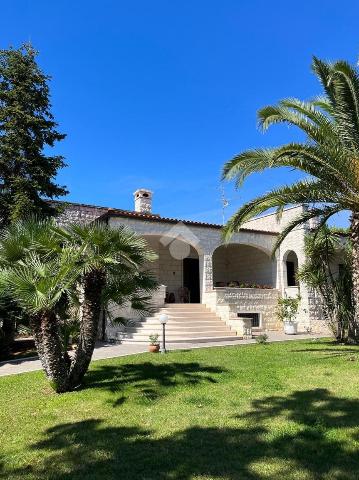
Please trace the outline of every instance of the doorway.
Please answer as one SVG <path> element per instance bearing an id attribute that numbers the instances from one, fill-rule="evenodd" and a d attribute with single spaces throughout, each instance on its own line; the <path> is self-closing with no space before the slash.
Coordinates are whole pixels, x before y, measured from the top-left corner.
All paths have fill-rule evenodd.
<path id="1" fill-rule="evenodd" d="M 183 258 L 183 286 L 187 288 L 190 292 L 190 296 L 189 303 L 200 303 L 200 287 L 199 264 L 199 258 Z"/>

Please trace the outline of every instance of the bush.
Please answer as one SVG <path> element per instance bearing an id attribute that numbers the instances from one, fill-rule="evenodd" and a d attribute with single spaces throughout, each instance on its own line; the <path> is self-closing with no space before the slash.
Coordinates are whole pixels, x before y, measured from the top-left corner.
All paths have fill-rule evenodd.
<path id="1" fill-rule="evenodd" d="M 268 335 L 266 334 L 262 334 L 255 337 L 255 339 L 256 343 L 259 344 L 266 344 L 268 339 Z"/>

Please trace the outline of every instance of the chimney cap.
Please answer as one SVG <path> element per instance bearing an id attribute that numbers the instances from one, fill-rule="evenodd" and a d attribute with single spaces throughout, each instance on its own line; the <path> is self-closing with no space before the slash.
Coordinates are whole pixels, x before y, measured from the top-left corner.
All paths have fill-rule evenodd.
<path id="1" fill-rule="evenodd" d="M 140 188 L 138 189 L 134 192 L 134 196 L 135 195 L 142 193 L 146 193 L 150 195 L 154 194 L 152 193 L 154 192 L 150 190 L 145 188 Z"/>
<path id="2" fill-rule="evenodd" d="M 135 211 L 146 213 L 151 213 L 152 209 L 152 197 L 153 193 L 151 190 L 143 188 L 139 188 L 141 189 L 137 189 L 134 193 L 135 207 Z"/>

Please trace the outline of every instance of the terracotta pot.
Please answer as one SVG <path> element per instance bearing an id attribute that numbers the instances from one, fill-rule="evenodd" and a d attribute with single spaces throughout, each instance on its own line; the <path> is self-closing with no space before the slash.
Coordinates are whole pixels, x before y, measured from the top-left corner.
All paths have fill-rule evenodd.
<path id="1" fill-rule="evenodd" d="M 149 352 L 156 353 L 158 353 L 160 349 L 160 345 L 149 345 L 148 348 Z"/>

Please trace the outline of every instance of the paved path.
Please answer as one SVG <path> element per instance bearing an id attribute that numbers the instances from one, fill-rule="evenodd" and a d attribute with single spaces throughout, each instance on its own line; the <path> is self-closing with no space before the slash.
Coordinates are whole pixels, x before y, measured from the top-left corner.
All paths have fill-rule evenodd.
<path id="1" fill-rule="evenodd" d="M 102 359 L 118 357 L 142 353 L 147 351 L 147 344 L 131 343 L 126 344 L 99 344 L 95 349 L 92 360 L 94 361 Z M 28 372 L 42 369 L 41 362 L 35 357 L 0 362 L 0 376 L 3 376 Z M 187 343 L 167 344 L 168 350 L 175 350 L 201 348 L 217 347 L 235 345 L 243 345 L 255 343 L 255 340 L 237 340 L 235 341 L 207 342 L 203 343 Z M 270 342 L 306 339 L 313 339 L 325 336 L 323 335 L 300 334 L 291 336 L 280 333 L 273 332 L 268 334 Z"/>

